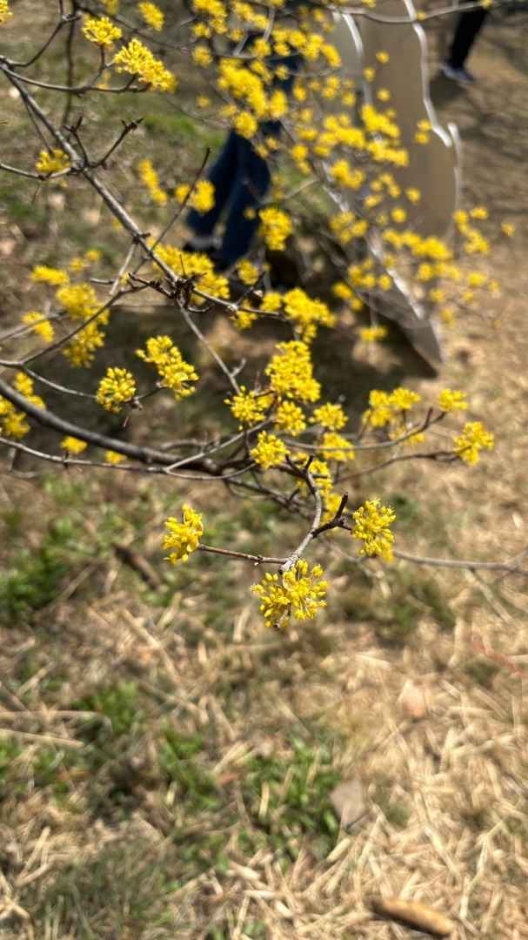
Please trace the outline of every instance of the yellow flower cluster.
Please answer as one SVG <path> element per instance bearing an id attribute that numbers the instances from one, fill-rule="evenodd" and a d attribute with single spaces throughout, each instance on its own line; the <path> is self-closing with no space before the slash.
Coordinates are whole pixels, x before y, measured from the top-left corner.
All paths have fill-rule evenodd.
<path id="1" fill-rule="evenodd" d="M 465 393 L 457 390 L 443 389 L 438 396 L 438 405 L 441 411 L 446 412 L 450 412 L 460 410 L 467 410 L 468 406 Z"/>
<path id="2" fill-rule="evenodd" d="M 34 385 L 33 381 L 29 376 L 22 372 L 17 372 L 13 384 L 16 390 L 28 400 L 32 404 L 39 408 L 44 409 L 45 405 L 43 399 L 34 393 Z"/>
<path id="3" fill-rule="evenodd" d="M 127 369 L 109 367 L 104 377 L 100 382 L 96 396 L 97 403 L 104 409 L 115 414 L 120 412 L 125 404 L 130 403 L 136 394 L 136 383 L 133 375 Z"/>
<path id="4" fill-rule="evenodd" d="M 8 0 L 0 0 L 0 25 L 4 24 L 7 20 L 11 18 L 13 14 L 9 9 Z"/>
<path id="5" fill-rule="evenodd" d="M 25 413 L 19 411 L 6 399 L 0 396 L 0 433 L 7 438 L 15 440 L 20 439 L 29 433 L 30 428 Z"/>
<path id="6" fill-rule="evenodd" d="M 266 470 L 281 465 L 284 461 L 288 453 L 287 447 L 281 439 L 274 435 L 264 431 L 258 434 L 257 444 L 250 452 L 251 457 L 261 468 Z"/>
<path id="7" fill-rule="evenodd" d="M 360 550 L 360 555 L 376 556 L 388 562 L 393 561 L 393 550 L 394 536 L 389 526 L 395 521 L 396 516 L 392 508 L 382 505 L 378 497 L 365 502 L 360 508 L 353 513 L 354 525 L 352 532 L 353 537 L 363 542 L 363 546 Z"/>
<path id="8" fill-rule="evenodd" d="M 29 432 L 30 428 L 26 416 L 23 412 L 17 410 L 7 399 L 0 397 L 0 433 L 11 439 L 19 439 L 25 436 Z M 15 389 L 22 395 L 32 404 L 39 408 L 45 408 L 45 404 L 41 397 L 34 394 L 33 380 L 23 372 L 17 372 L 13 384 Z"/>
<path id="9" fill-rule="evenodd" d="M 323 570 L 320 565 L 316 565 L 310 570 L 308 563 L 304 560 L 299 560 L 293 568 L 283 574 L 266 574 L 259 584 L 254 585 L 252 590 L 260 600 L 260 610 L 264 617 L 266 626 L 281 629 L 287 629 L 291 616 L 300 621 L 314 618 L 319 610 L 326 606 L 327 581 L 323 580 Z"/>
<path id="10" fill-rule="evenodd" d="M 199 180 L 196 184 L 189 198 L 189 205 L 202 214 L 209 212 L 214 207 L 215 201 L 215 186 L 208 180 Z M 183 184 L 176 188 L 175 193 L 176 198 L 181 204 L 185 201 L 191 191 L 191 186 Z"/>
<path id="11" fill-rule="evenodd" d="M 196 252 L 186 252 L 176 246 L 168 245 L 160 245 L 155 249 L 159 258 L 171 267 L 175 274 L 186 277 L 197 276 L 198 286 L 204 291 L 218 298 L 229 299 L 229 283 L 226 277 L 215 272 L 213 261 L 207 255 Z M 204 303 L 195 293 L 192 297 L 193 303 Z"/>
<path id="12" fill-rule="evenodd" d="M 252 286 L 257 282 L 261 275 L 258 267 L 254 263 L 245 258 L 237 263 L 237 271 L 240 281 L 247 286 Z"/>
<path id="13" fill-rule="evenodd" d="M 143 1 L 138 3 L 138 9 L 146 25 L 158 32 L 161 31 L 164 25 L 165 17 L 161 9 L 155 4 L 146 0 L 141 0 Z"/>
<path id="14" fill-rule="evenodd" d="M 472 223 L 472 219 L 478 221 L 487 217 L 487 211 L 482 207 L 477 207 L 469 212 L 463 210 L 459 210 L 455 212 L 453 217 L 457 228 L 460 233 L 465 239 L 463 246 L 465 252 L 470 255 L 479 254 L 485 254 L 489 252 L 489 243 L 487 240 Z"/>
<path id="15" fill-rule="evenodd" d="M 187 397 L 195 391 L 194 384 L 199 377 L 193 366 L 186 362 L 183 358 L 180 351 L 166 334 L 149 338 L 146 343 L 146 352 L 142 350 L 137 350 L 138 357 L 155 367 L 159 376 L 159 386 L 172 390 L 177 400 Z"/>
<path id="16" fill-rule="evenodd" d="M 103 48 L 111 48 L 115 41 L 119 40 L 122 36 L 122 30 L 118 27 L 107 17 L 97 18 L 89 15 L 85 17 L 82 32 L 86 39 Z"/>
<path id="17" fill-rule="evenodd" d="M 81 283 L 73 285 L 66 285 L 58 289 L 56 293 L 57 300 L 66 311 L 72 319 L 87 319 L 97 311 L 99 305 L 94 288 L 88 283 Z"/>
<path id="18" fill-rule="evenodd" d="M 270 206 L 260 211 L 259 216 L 261 224 L 260 229 L 261 234 L 268 248 L 273 251 L 283 251 L 286 243 L 293 230 L 291 219 L 284 211 Z"/>
<path id="19" fill-rule="evenodd" d="M 264 419 L 271 403 L 270 397 L 266 395 L 259 395 L 253 391 L 248 392 L 245 386 L 241 386 L 238 394 L 234 395 L 231 399 L 227 399 L 224 403 L 228 404 L 235 419 L 239 421 L 241 427 L 245 425 L 249 426 L 257 424 Z"/>
<path id="20" fill-rule="evenodd" d="M 52 286 L 59 286 L 67 284 L 69 281 L 69 277 L 68 273 L 60 269 L 54 268 L 44 265 L 37 265 L 33 270 L 31 276 L 31 280 L 36 283 L 46 283 Z"/>
<path id="21" fill-rule="evenodd" d="M 342 245 L 346 245 L 355 239 L 364 237 L 368 231 L 369 225 L 368 221 L 364 218 L 359 218 L 351 211 L 347 210 L 340 213 L 330 219 L 330 229 Z"/>
<path id="22" fill-rule="evenodd" d="M 51 151 L 42 150 L 35 165 L 36 172 L 46 175 L 62 172 L 70 168 L 71 165 L 69 156 L 60 148 L 56 148 Z"/>
<path id="23" fill-rule="evenodd" d="M 151 199 L 158 205 L 162 206 L 166 204 L 168 199 L 167 193 L 161 188 L 158 174 L 155 169 L 150 159 L 143 159 L 140 163 L 138 168 L 140 177 L 148 192 Z"/>
<path id="24" fill-rule="evenodd" d="M 390 393 L 380 390 L 372 389 L 369 395 L 369 407 L 363 416 L 364 423 L 373 428 L 382 428 L 393 422 L 401 420 L 402 414 L 406 414 L 413 406 L 421 401 L 421 396 L 412 390 L 402 387 L 398 387 Z"/>
<path id="25" fill-rule="evenodd" d="M 494 447 L 495 439 L 493 433 L 486 430 L 480 421 L 466 423 L 461 434 L 454 438 L 454 450 L 456 455 L 463 461 L 469 465 L 474 465 L 479 461 L 481 449 L 486 449 L 490 450 Z"/>
<path id="26" fill-rule="evenodd" d="M 375 343 L 386 338 L 388 331 L 385 326 L 373 326 L 367 327 L 360 328 L 359 332 L 360 338 L 363 342 L 371 344 L 371 343 Z"/>
<path id="27" fill-rule="evenodd" d="M 117 465 L 125 461 L 125 456 L 121 454 L 111 450 L 107 450 L 105 453 L 105 462 L 112 465 Z"/>
<path id="28" fill-rule="evenodd" d="M 79 332 L 75 336 L 64 350 L 64 354 L 72 366 L 77 368 L 82 367 L 90 367 L 93 363 L 96 351 L 104 346 L 105 334 L 98 322 L 95 321 L 90 323 Z"/>
<path id="29" fill-rule="evenodd" d="M 50 322 L 41 312 L 32 311 L 25 314 L 22 318 L 22 322 L 27 325 L 32 327 L 32 331 L 41 337 L 46 342 L 52 342 L 54 338 L 55 333 L 53 325 Z"/>
<path id="30" fill-rule="evenodd" d="M 312 421 L 331 431 L 337 431 L 342 429 L 347 423 L 347 417 L 341 405 L 334 403 L 326 403 L 313 411 Z"/>
<path id="31" fill-rule="evenodd" d="M 209 48 L 204 44 L 200 44 L 193 49 L 192 56 L 193 62 L 200 67 L 206 68 L 211 64 L 213 57 Z"/>
<path id="32" fill-rule="evenodd" d="M 298 341 L 289 341 L 277 345 L 277 352 L 272 358 L 265 371 L 270 380 L 271 389 L 280 396 L 284 396 L 303 402 L 316 402 L 320 396 L 320 384 L 313 376 L 313 368 L 309 348 L 305 343 Z"/>
<path id="33" fill-rule="evenodd" d="M 294 288 L 284 294 L 282 300 L 284 313 L 294 326 L 296 332 L 305 343 L 311 342 L 317 334 L 318 326 L 331 327 L 335 325 L 335 315 L 331 313 L 327 305 L 321 301 L 312 299 L 300 288 Z"/>
<path id="34" fill-rule="evenodd" d="M 193 509 L 185 503 L 182 508 L 182 521 L 170 516 L 165 523 L 167 531 L 163 538 L 162 549 L 170 552 L 166 560 L 174 565 L 181 561 L 187 561 L 190 554 L 197 550 L 204 531 L 203 518 L 201 514 Z"/>
<path id="35" fill-rule="evenodd" d="M 74 456 L 81 454 L 86 450 L 87 446 L 86 442 L 71 436 L 66 436 L 61 442 L 61 448 L 68 454 Z"/>
<path id="36" fill-rule="evenodd" d="M 176 78 L 148 48 L 138 40 L 134 38 L 118 52 L 113 61 L 118 72 L 126 72 L 137 77 L 140 81 L 156 90 L 167 92 L 173 92 L 176 87 Z"/>
<path id="37" fill-rule="evenodd" d="M 306 421 L 305 416 L 302 410 L 296 403 L 286 400 L 280 403 L 273 418 L 275 428 L 296 437 L 306 429 Z"/>
<path id="38" fill-rule="evenodd" d="M 328 432 L 323 434 L 318 448 L 326 460 L 332 460 L 338 462 L 343 462 L 350 461 L 355 459 L 355 450 L 351 443 L 343 436 L 335 432 Z"/>

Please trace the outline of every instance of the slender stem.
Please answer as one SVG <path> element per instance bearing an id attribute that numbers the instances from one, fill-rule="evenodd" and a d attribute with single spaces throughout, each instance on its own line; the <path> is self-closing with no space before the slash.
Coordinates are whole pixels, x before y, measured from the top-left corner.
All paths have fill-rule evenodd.
<path id="1" fill-rule="evenodd" d="M 226 556 L 252 562 L 256 565 L 265 564 L 269 564 L 281 566 L 286 562 L 285 558 L 270 557 L 220 548 L 199 544 L 198 551 Z"/>

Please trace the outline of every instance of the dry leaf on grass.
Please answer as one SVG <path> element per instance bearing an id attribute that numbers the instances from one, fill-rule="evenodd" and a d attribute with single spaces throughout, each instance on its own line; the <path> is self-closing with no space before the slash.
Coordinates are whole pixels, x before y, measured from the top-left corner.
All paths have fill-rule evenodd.
<path id="1" fill-rule="evenodd" d="M 420 902 L 406 901 L 396 898 L 377 898 L 372 901 L 372 908 L 378 914 L 401 922 L 437 937 L 448 937 L 454 929 L 453 923 L 443 914 Z"/>
<path id="2" fill-rule="evenodd" d="M 425 717 L 428 711 L 425 690 L 411 680 L 407 680 L 404 685 L 398 700 L 399 707 L 405 715 L 414 720 L 419 720 Z"/>
<path id="3" fill-rule="evenodd" d="M 330 800 L 342 827 L 347 829 L 364 816 L 367 812 L 367 807 L 364 796 L 363 788 L 360 780 L 354 778 L 338 785 L 330 792 Z"/>

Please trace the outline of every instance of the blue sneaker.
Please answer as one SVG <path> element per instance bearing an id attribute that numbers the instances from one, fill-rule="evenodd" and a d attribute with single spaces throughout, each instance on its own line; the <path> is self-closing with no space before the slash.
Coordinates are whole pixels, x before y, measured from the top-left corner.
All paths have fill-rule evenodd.
<path id="1" fill-rule="evenodd" d="M 476 82 L 476 77 L 464 67 L 453 67 L 450 63 L 446 62 L 442 65 L 441 70 L 442 74 L 447 78 L 451 80 L 456 81 L 462 84 L 472 84 Z"/>

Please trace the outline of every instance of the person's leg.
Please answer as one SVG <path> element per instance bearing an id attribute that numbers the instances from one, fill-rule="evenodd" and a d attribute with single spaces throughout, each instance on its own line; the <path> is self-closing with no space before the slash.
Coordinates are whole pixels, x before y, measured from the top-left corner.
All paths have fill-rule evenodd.
<path id="1" fill-rule="evenodd" d="M 221 214 L 233 195 L 233 190 L 240 171 L 238 164 L 239 154 L 238 135 L 231 131 L 207 178 L 215 186 L 215 204 L 207 213 L 199 213 L 196 209 L 191 209 L 186 220 L 188 226 L 199 239 L 206 239 L 212 236 Z"/>
<path id="2" fill-rule="evenodd" d="M 481 8 L 464 13 L 459 18 L 448 57 L 445 63 L 454 69 L 462 69 L 478 34 L 484 23 L 489 11 L 486 9 Z"/>
<path id="3" fill-rule="evenodd" d="M 218 267 L 225 269 L 232 266 L 247 253 L 259 224 L 258 210 L 270 186 L 271 174 L 266 160 L 257 154 L 249 140 L 238 137 L 238 148 L 237 175 L 227 218 L 223 240 L 217 256 Z"/>

